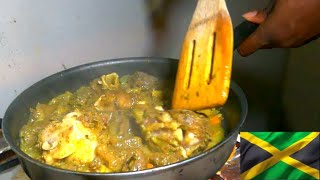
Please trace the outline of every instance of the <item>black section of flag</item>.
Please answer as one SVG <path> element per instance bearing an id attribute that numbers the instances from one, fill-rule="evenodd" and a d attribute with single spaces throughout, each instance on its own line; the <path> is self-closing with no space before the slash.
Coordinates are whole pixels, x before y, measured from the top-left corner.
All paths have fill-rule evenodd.
<path id="1" fill-rule="evenodd" d="M 254 166 L 259 163 L 267 159 L 272 156 L 270 153 L 264 150 L 258 146 L 249 142 L 246 140 L 242 138 L 241 137 L 240 144 L 240 172 L 242 173 L 246 171 Z"/>
<path id="2" fill-rule="evenodd" d="M 320 137 L 318 134 L 318 137 L 314 139 L 306 146 L 302 149 L 291 155 L 291 157 L 307 165 L 316 169 L 320 170 L 319 165 L 320 167 Z"/>

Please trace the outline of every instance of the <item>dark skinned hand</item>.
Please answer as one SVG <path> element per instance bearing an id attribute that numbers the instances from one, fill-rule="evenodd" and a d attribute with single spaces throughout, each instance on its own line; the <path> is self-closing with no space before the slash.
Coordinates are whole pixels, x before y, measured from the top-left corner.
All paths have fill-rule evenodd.
<path id="1" fill-rule="evenodd" d="M 249 12 L 243 15 L 244 18 L 249 21 L 255 23 L 260 24 L 256 31 L 251 35 L 239 46 L 238 51 L 241 56 L 248 56 L 259 49 L 270 48 L 292 48 L 301 46 L 320 35 L 320 0 L 275 0 L 273 10 L 269 14 L 264 10 L 257 10 Z"/>

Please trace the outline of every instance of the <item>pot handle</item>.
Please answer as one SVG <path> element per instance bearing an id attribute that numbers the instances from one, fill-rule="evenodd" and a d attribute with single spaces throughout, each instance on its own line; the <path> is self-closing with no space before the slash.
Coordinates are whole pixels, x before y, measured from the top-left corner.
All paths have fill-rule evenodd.
<path id="1" fill-rule="evenodd" d="M 10 150 L 11 150 L 10 146 L 8 145 L 3 136 L 3 134 L 2 134 L 0 136 L 0 154 L 1 154 Z M 2 133 L 2 122 L 2 118 L 0 118 L 0 132 Z"/>
<path id="2" fill-rule="evenodd" d="M 5 140 L 2 133 L 2 118 L 0 118 L 0 172 L 1 172 L 8 169 L 13 167 L 19 164 L 19 161 L 17 155 L 12 151 L 10 147 Z"/>
<path id="3" fill-rule="evenodd" d="M 248 37 L 258 28 L 259 24 L 253 23 L 246 20 L 245 20 L 234 28 L 234 50 L 238 48 L 241 43 Z M 273 9 L 275 2 L 275 0 L 270 0 L 265 9 L 265 11 L 269 14 Z"/>
<path id="4" fill-rule="evenodd" d="M 240 44 L 256 30 L 259 25 L 248 21 L 243 21 L 242 23 L 235 27 L 234 32 L 234 50 L 238 48 Z"/>

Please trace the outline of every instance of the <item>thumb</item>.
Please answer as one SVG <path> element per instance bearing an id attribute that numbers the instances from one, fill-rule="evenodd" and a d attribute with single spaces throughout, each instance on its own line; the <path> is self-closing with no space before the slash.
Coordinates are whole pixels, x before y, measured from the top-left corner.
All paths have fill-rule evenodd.
<path id="1" fill-rule="evenodd" d="M 267 44 L 267 38 L 266 25 L 265 23 L 260 25 L 259 26 L 256 31 L 252 33 L 249 37 L 242 42 L 238 48 L 238 53 L 242 56 L 247 56 L 251 54 L 257 50 L 266 46 Z"/>
<path id="2" fill-rule="evenodd" d="M 245 18 L 248 21 L 258 24 L 260 24 L 264 22 L 267 17 L 267 13 L 263 10 L 257 11 L 259 10 L 253 10 L 255 11 L 251 11 L 246 13 L 242 15 L 244 19 Z"/>
<path id="3" fill-rule="evenodd" d="M 255 23 L 260 24 L 260 25 L 255 32 L 254 32 L 246 39 L 242 42 L 238 48 L 238 53 L 242 56 L 247 56 L 266 45 L 265 43 L 266 41 L 265 23 L 263 23 L 267 18 L 267 13 L 263 10 L 257 11 L 259 10 L 255 10 L 244 14 L 243 17 L 248 21 Z"/>

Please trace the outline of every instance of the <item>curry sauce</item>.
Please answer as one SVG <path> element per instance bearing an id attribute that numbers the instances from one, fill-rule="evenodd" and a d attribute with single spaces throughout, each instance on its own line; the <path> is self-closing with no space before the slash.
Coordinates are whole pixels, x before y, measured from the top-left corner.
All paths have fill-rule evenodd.
<path id="1" fill-rule="evenodd" d="M 30 118 L 27 124 L 20 130 L 20 148 L 31 157 L 49 165 L 65 169 L 84 172 L 120 172 L 137 171 L 166 165 L 180 161 L 196 155 L 214 146 L 224 138 L 224 133 L 221 125 L 222 115 L 217 109 L 208 109 L 199 111 L 175 110 L 170 110 L 170 103 L 172 92 L 171 83 L 142 72 L 136 72 L 132 74 L 119 77 L 117 73 L 106 74 L 94 80 L 89 84 L 80 88 L 74 92 L 66 92 L 54 98 L 48 104 L 40 103 L 34 108 L 30 110 Z"/>

